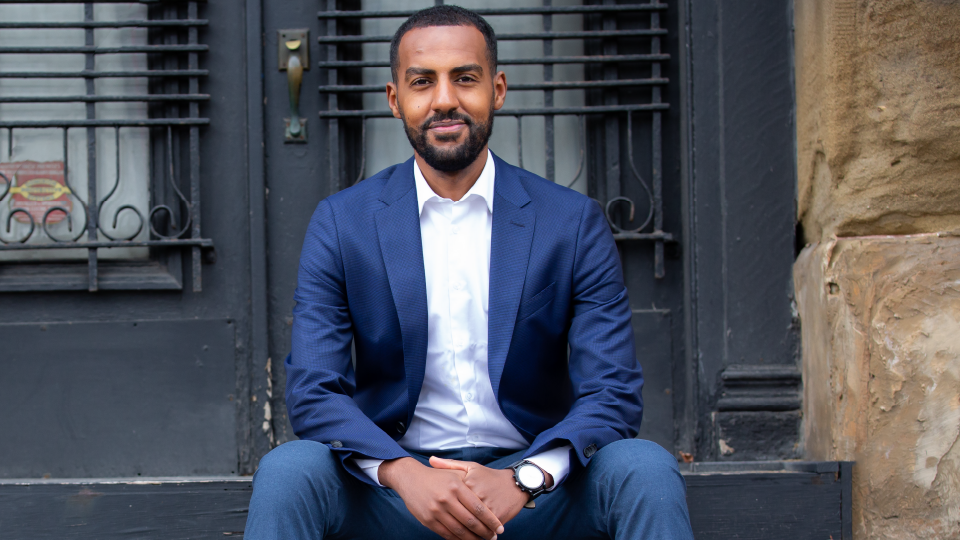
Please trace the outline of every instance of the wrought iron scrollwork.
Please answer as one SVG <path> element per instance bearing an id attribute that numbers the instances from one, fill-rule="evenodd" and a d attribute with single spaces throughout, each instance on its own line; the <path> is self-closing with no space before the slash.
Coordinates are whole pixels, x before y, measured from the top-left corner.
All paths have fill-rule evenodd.
<path id="1" fill-rule="evenodd" d="M 638 170 L 634 158 L 633 139 L 632 112 L 627 112 L 628 160 L 633 177 L 640 185 L 648 198 L 648 212 L 641 225 L 632 229 L 623 229 L 618 225 L 613 213 L 618 203 L 624 203 L 628 205 L 629 211 L 627 221 L 634 222 L 636 215 L 636 203 L 627 196 L 619 196 L 609 199 L 604 206 L 605 215 L 610 226 L 615 234 L 640 234 L 650 225 L 654 218 L 655 202 L 653 191 Z"/>
<path id="2" fill-rule="evenodd" d="M 86 60 L 83 71 L 0 71 L 0 79 L 58 78 L 87 81 L 85 95 L 0 95 L 0 103 L 86 103 L 86 117 L 19 120 L 0 119 L 0 129 L 7 129 L 7 159 L 13 155 L 14 129 L 60 129 L 63 133 L 63 188 L 54 201 L 64 201 L 63 194 L 78 204 L 47 202 L 42 214 L 14 203 L 0 223 L 0 251 L 52 250 L 76 248 L 90 250 L 87 258 L 89 291 L 98 291 L 98 249 L 141 247 L 158 250 L 188 248 L 192 269 L 193 291 L 201 291 L 201 249 L 208 250 L 205 260 L 210 261 L 214 241 L 202 237 L 200 229 L 200 206 L 199 129 L 210 121 L 200 116 L 200 103 L 211 98 L 200 91 L 200 79 L 210 73 L 199 66 L 199 56 L 210 48 L 199 42 L 199 29 L 209 24 L 198 16 L 198 0 L 187 0 L 184 9 L 164 9 L 141 20 L 108 21 L 96 20 L 96 2 L 85 3 L 83 21 L 56 23 L 58 28 L 74 28 L 85 33 L 86 45 L 44 49 L 43 54 L 78 55 Z M 152 128 L 150 147 L 163 152 L 163 173 L 135 180 L 146 182 L 161 199 L 151 208 L 118 199 L 118 195 L 129 179 L 121 177 L 121 128 Z M 116 152 L 114 184 L 105 194 L 98 193 L 97 130 L 113 128 Z M 68 130 L 79 129 L 86 133 L 86 193 L 81 197 L 70 181 L 76 178 L 68 166 Z M 150 43 L 108 47 L 93 45 L 95 28 L 151 28 Z M 116 119 L 98 118 L 95 104 L 104 102 L 158 103 L 164 106 L 149 109 L 145 117 Z M 150 93 L 115 95 L 100 94 L 92 81 L 101 78 L 135 78 L 162 84 L 150 84 Z M 98 55 L 152 53 L 148 69 L 106 71 L 96 69 Z M 13 202 L 15 179 L 0 172 L 0 203 Z M 49 28 L 49 22 L 0 22 L 0 28 Z M 30 47 L 0 48 L 0 55 L 26 53 Z M 189 159 L 174 159 L 176 149 L 188 146 Z M 14 218 L 22 224 L 16 233 L 13 228 Z M 182 89 L 176 80 L 184 80 L 188 89 Z M 169 192 L 174 202 L 162 198 Z"/>
<path id="3" fill-rule="evenodd" d="M 81 240 L 87 228 L 85 224 L 81 227 L 74 225 L 75 214 L 90 220 L 90 210 L 87 202 L 80 198 L 71 182 L 68 163 L 67 129 L 63 129 L 64 149 L 64 180 L 65 192 L 79 204 L 82 210 L 74 213 L 61 204 L 47 209 L 40 220 L 39 227 L 36 218 L 25 208 L 13 208 L 7 216 L 5 231 L 7 235 L 12 233 L 13 220 L 17 214 L 24 216 L 30 224 L 30 228 L 21 238 L 13 239 L 0 235 L 0 244 L 27 244 L 39 229 L 55 244 L 77 244 L 73 247 L 88 247 Z M 112 242 L 131 242 L 140 236 L 148 221 L 141 210 L 132 204 L 122 204 L 113 213 L 110 228 L 104 226 L 103 219 L 105 206 L 118 191 L 121 181 L 120 127 L 115 127 L 116 160 L 115 179 L 113 186 L 97 204 L 97 217 L 96 232 Z M 193 206 L 180 188 L 172 157 L 172 128 L 167 128 L 167 161 L 170 185 L 177 196 L 180 204 L 185 209 L 186 221 L 182 227 L 177 226 L 177 215 L 170 206 L 163 204 L 156 205 L 148 212 L 151 219 L 150 230 L 154 237 L 165 240 L 181 239 L 188 233 L 193 221 Z M 138 223 L 134 231 L 123 236 L 115 235 L 121 215 L 125 212 L 132 213 L 137 217 Z M 64 239 L 51 230 L 51 216 L 61 213 L 70 233 L 76 233 Z M 171 234 L 163 234 L 154 227 L 152 221 L 154 217 L 161 213 L 166 213 L 171 227 L 175 232 Z M 12 191 L 14 180 L 0 171 L 3 186 L 0 192 L 0 202 L 5 201 Z"/>
<path id="4" fill-rule="evenodd" d="M 22 239 L 17 241 L 17 242 L 22 244 L 27 242 L 27 241 L 32 235 L 36 227 L 33 216 L 26 210 L 17 208 L 13 210 L 8 217 L 6 225 L 6 233 L 11 234 L 11 227 L 15 214 L 21 213 L 27 216 L 30 221 L 30 229 L 26 235 Z M 7 244 L 12 243 L 5 240 L 0 237 L 0 242 Z"/>
<path id="5" fill-rule="evenodd" d="M 176 225 L 176 215 L 172 209 L 167 205 L 163 204 L 155 206 L 149 213 L 150 229 L 155 236 L 162 239 L 169 240 L 180 238 L 189 231 L 192 223 L 193 215 L 193 205 L 183 194 L 178 185 L 178 176 L 175 169 L 173 157 L 173 144 L 172 129 L 168 125 L 167 132 L 167 156 L 168 182 L 175 192 L 181 205 L 186 209 L 186 221 L 181 229 Z M 172 235 L 165 235 L 161 233 L 153 226 L 155 216 L 161 212 L 165 212 L 172 230 L 178 231 Z"/>
<path id="6" fill-rule="evenodd" d="M 122 154 L 119 150 L 120 146 L 120 127 L 115 127 L 115 147 L 118 149 L 117 154 L 115 174 L 115 183 L 106 196 L 99 202 L 97 214 L 98 218 L 97 228 L 102 235 L 112 241 L 127 241 L 132 240 L 139 236 L 145 224 L 145 219 L 142 213 L 134 205 L 126 204 L 119 207 L 114 213 L 111 227 L 115 231 L 118 225 L 120 214 L 126 210 L 134 212 L 138 219 L 138 226 L 135 232 L 124 238 L 115 237 L 105 229 L 99 220 L 102 219 L 104 206 L 117 191 L 120 185 L 121 169 L 120 162 L 120 158 Z"/>

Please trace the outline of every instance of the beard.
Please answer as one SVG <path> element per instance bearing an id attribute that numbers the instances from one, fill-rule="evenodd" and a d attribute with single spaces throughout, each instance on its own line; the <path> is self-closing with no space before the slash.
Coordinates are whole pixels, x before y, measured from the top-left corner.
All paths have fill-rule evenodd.
<path id="1" fill-rule="evenodd" d="M 433 115 L 416 128 L 409 125 L 401 108 L 400 113 L 406 135 L 411 145 L 430 167 L 436 170 L 444 172 L 454 172 L 462 170 L 474 162 L 487 144 L 492 132 L 494 113 L 492 106 L 486 122 L 476 122 L 459 112 L 453 111 Z M 448 149 L 441 149 L 431 144 L 427 138 L 429 127 L 434 123 L 445 120 L 462 121 L 467 127 L 467 133 L 464 140 L 455 147 Z M 456 141 L 460 134 L 445 134 L 436 136 L 437 142 L 451 142 Z"/>

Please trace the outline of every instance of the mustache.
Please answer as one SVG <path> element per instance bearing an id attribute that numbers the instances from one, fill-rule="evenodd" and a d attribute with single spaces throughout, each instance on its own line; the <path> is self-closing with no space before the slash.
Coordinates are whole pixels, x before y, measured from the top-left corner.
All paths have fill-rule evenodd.
<path id="1" fill-rule="evenodd" d="M 469 127 L 474 123 L 470 118 L 462 113 L 453 110 L 446 113 L 438 113 L 432 116 L 425 121 L 420 126 L 421 130 L 426 130 L 433 126 L 434 124 L 445 121 L 461 121 Z"/>

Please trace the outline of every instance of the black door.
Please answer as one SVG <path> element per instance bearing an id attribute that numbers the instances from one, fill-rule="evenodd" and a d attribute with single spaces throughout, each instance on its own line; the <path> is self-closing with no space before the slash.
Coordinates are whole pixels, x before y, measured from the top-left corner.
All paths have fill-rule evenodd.
<path id="1" fill-rule="evenodd" d="M 385 42 L 406 15 L 435 1 L 327 0 L 216 2 L 169 0 L 35 3 L 0 0 L 0 349 L 1 477 L 87 477 L 249 474 L 271 446 L 292 439 L 283 404 L 283 360 L 289 349 L 290 316 L 299 252 L 309 217 L 319 200 L 411 155 L 397 122 L 384 113 Z M 485 14 L 501 37 L 501 62 L 510 82 L 506 111 L 497 118 L 491 148 L 509 161 L 588 194 L 604 207 L 618 240 L 631 299 L 638 351 L 647 378 L 642 436 L 698 459 L 756 457 L 726 440 L 738 453 L 722 454 L 724 430 L 763 442 L 764 425 L 797 426 L 796 325 L 789 308 L 794 188 L 788 1 L 722 9 L 719 2 L 620 2 L 613 0 L 462 1 Z M 298 103 L 291 107 L 289 86 L 297 80 L 293 57 L 304 69 Z"/>

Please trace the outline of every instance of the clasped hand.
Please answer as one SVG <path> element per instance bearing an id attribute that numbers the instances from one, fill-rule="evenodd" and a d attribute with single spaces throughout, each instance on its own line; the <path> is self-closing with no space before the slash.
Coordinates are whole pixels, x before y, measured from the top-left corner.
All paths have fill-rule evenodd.
<path id="1" fill-rule="evenodd" d="M 430 457 L 431 469 L 412 458 L 405 458 L 384 462 L 379 469 L 379 481 L 385 486 L 393 489 L 400 495 L 411 514 L 425 526 L 447 540 L 461 540 L 493 539 L 504 530 L 503 525 L 515 517 L 529 500 L 529 495 L 518 488 L 514 482 L 512 470 L 492 469 L 476 463 Z"/>

